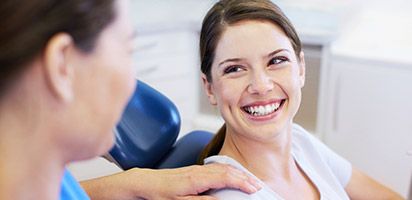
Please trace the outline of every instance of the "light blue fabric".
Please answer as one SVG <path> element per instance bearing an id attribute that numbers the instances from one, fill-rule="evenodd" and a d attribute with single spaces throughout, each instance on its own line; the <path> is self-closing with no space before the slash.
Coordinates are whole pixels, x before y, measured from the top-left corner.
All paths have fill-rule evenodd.
<path id="1" fill-rule="evenodd" d="M 352 166 L 347 160 L 338 155 L 301 127 L 295 124 L 294 123 L 292 130 L 292 155 L 295 161 L 317 188 L 320 193 L 321 200 L 350 200 L 344 189 L 348 183 L 352 173 Z M 253 194 L 248 194 L 244 193 L 239 190 L 231 189 L 211 190 L 209 194 L 221 200 L 285 200 L 282 197 L 255 176 L 237 161 L 227 156 L 221 155 L 205 158 L 205 164 L 216 162 L 218 163 L 229 164 L 255 177 L 263 187 L 261 190 Z"/>
<path id="2" fill-rule="evenodd" d="M 65 170 L 64 175 L 62 180 L 60 196 L 60 200 L 90 200 L 90 199 L 80 185 L 69 172 L 68 170 Z"/>

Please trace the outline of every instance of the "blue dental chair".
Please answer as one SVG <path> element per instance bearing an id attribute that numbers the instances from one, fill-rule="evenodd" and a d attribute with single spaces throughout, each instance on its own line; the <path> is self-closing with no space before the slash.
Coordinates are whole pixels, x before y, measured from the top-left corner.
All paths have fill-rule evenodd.
<path id="1" fill-rule="evenodd" d="M 205 131 L 193 131 L 176 141 L 178 135 L 180 130 L 180 115 L 175 105 L 166 97 L 148 85 L 141 81 L 137 81 L 137 87 L 122 116 L 120 121 L 114 130 L 116 139 L 114 147 L 109 152 L 112 161 L 125 170 L 135 167 L 156 169 L 167 168 L 176 168 L 195 164 L 198 156 L 202 150 L 213 137 L 212 133 Z"/>

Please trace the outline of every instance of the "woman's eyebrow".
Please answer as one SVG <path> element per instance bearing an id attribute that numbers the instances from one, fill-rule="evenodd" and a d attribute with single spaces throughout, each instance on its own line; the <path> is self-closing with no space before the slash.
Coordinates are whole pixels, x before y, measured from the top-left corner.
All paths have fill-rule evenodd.
<path id="1" fill-rule="evenodd" d="M 224 64 L 224 63 L 231 62 L 238 62 L 244 60 L 240 58 L 228 58 L 230 59 L 226 59 L 218 64 L 218 66 L 220 66 Z"/>
<path id="2" fill-rule="evenodd" d="M 285 51 L 290 53 L 291 51 L 287 49 L 278 49 L 270 53 L 266 56 L 264 57 L 271 57 L 279 53 L 280 52 Z"/>

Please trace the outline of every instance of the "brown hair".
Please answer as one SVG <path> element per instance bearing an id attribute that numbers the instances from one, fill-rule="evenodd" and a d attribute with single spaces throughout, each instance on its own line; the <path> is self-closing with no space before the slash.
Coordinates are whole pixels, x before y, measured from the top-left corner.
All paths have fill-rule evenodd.
<path id="1" fill-rule="evenodd" d="M 200 49 L 201 71 L 206 77 L 208 82 L 212 82 L 211 71 L 212 64 L 215 56 L 215 51 L 219 40 L 226 27 L 242 21 L 250 20 L 267 21 L 279 26 L 284 32 L 289 39 L 295 52 L 297 58 L 299 59 L 299 55 L 301 51 L 301 42 L 292 24 L 279 7 L 274 4 L 269 0 L 219 0 L 209 11 L 203 20 L 200 38 Z M 205 148 L 199 157 L 198 162 L 199 164 L 203 164 L 203 159 L 218 154 L 223 145 L 226 132 L 226 125 L 224 124 L 220 129 L 212 140 Z"/>
<path id="2" fill-rule="evenodd" d="M 37 56 L 41 54 L 50 38 L 59 33 L 64 32 L 70 34 L 73 38 L 75 45 L 81 50 L 87 53 L 91 52 L 100 33 L 106 26 L 112 22 L 115 16 L 113 0 L 18 0 L 1 0 L 0 5 L 0 99 L 4 91 L 18 75 L 18 74 L 24 70 L 25 66 Z"/>

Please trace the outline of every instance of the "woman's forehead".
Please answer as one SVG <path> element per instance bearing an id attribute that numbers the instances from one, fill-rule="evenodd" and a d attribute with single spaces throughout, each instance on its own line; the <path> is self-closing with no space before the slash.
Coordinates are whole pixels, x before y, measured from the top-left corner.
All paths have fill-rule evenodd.
<path id="1" fill-rule="evenodd" d="M 223 32 L 221 37 L 217 44 L 216 51 L 216 59 L 219 59 L 220 56 L 239 56 L 245 54 L 253 53 L 254 54 L 258 53 L 262 53 L 266 54 L 272 52 L 277 49 L 287 49 L 293 51 L 292 45 L 289 39 L 281 28 L 273 23 L 263 21 L 251 20 L 243 21 L 232 25 L 228 25 Z"/>

